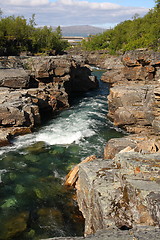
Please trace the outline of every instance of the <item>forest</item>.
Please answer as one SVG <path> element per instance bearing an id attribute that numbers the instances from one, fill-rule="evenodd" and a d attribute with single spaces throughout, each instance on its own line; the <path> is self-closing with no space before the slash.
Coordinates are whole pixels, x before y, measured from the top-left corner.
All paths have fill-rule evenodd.
<path id="1" fill-rule="evenodd" d="M 61 29 L 59 26 L 54 32 L 52 28 L 47 26 L 41 27 L 36 27 L 35 18 L 34 13 L 28 21 L 22 16 L 14 17 L 16 16 L 2 17 L 2 12 L 0 9 L 0 55 L 18 55 L 23 52 L 27 52 L 31 54 L 43 54 L 45 53 L 49 54 L 60 53 L 68 46 L 68 42 L 61 39 Z"/>
<path id="2" fill-rule="evenodd" d="M 143 17 L 141 17 L 137 14 L 134 15 L 132 20 L 127 20 L 120 23 L 112 29 L 110 29 L 100 34 L 88 37 L 88 41 L 82 41 L 82 47 L 86 50 L 96 50 L 105 49 L 109 51 L 109 53 L 114 54 L 117 52 L 124 52 L 128 50 L 133 50 L 139 48 L 143 48 L 152 49 L 156 51 L 160 51 L 160 0 L 155 1 L 155 5 L 156 4 L 154 8 L 149 10 L 149 12 Z"/>

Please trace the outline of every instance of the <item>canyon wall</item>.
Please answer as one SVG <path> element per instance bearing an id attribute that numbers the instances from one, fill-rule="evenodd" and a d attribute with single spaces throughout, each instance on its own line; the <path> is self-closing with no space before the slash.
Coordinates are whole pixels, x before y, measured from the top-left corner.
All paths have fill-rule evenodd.
<path id="1" fill-rule="evenodd" d="M 65 56 L 47 57 L 26 57 L 22 58 L 18 57 L 1 57 L 0 60 L 0 146 L 7 145 L 11 140 L 15 136 L 31 132 L 37 126 L 41 125 L 44 118 L 48 118 L 57 111 L 69 107 L 69 98 L 72 93 L 78 92 L 78 93 L 87 91 L 98 87 L 98 82 L 94 76 L 91 76 L 91 70 L 81 60 L 77 61 L 71 57 L 64 55 Z"/>
<path id="2" fill-rule="evenodd" d="M 86 163 L 79 164 L 78 180 L 76 184 L 78 204 L 85 219 L 85 236 L 97 233 L 101 230 L 106 238 L 103 239 L 114 239 L 114 231 L 126 230 L 126 239 L 130 239 L 130 235 L 133 234 L 131 239 L 147 239 L 150 235 L 152 240 L 156 238 L 160 232 L 160 139 L 159 135 L 160 127 L 160 107 L 159 103 L 160 97 L 160 54 L 144 50 L 138 50 L 126 53 L 122 56 L 111 56 L 107 57 L 98 53 L 100 57 L 95 52 L 88 59 L 88 63 L 95 63 L 107 70 L 102 77 L 102 80 L 111 84 L 110 93 L 108 97 L 109 107 L 108 117 L 112 120 L 115 125 L 124 129 L 128 133 L 124 138 L 111 139 L 104 148 L 104 154 L 103 158 L 94 160 Z M 117 234 L 117 239 L 125 239 L 125 236 L 121 237 Z M 104 238 L 99 235 L 99 240 Z M 111 230 L 112 234 L 108 237 Z M 137 236 L 133 235 L 137 232 Z"/>

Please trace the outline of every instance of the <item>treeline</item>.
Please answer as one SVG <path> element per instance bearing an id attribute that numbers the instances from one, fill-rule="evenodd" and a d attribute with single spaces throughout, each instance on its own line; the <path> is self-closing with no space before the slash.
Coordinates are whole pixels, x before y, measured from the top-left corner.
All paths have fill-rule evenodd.
<path id="1" fill-rule="evenodd" d="M 109 51 L 112 55 L 118 51 L 122 51 L 131 50 L 139 48 L 147 48 L 156 50 L 160 50 L 160 0 L 157 0 L 155 8 L 150 10 L 145 16 L 141 18 L 136 13 L 132 20 L 128 20 L 123 22 L 119 24 L 113 29 L 108 30 L 101 34 L 96 35 L 94 36 L 90 36 L 87 41 L 82 41 L 82 46 L 87 50 L 94 50 L 105 49 Z"/>
<path id="2" fill-rule="evenodd" d="M 0 55 L 18 55 L 22 52 L 27 51 L 25 52 L 30 52 L 31 54 L 44 53 L 51 53 L 51 54 L 56 52 L 59 53 L 61 52 L 68 47 L 68 42 L 61 39 L 61 30 L 59 26 L 54 32 L 51 27 L 44 26 L 43 28 L 37 27 L 36 26 L 35 19 L 35 15 L 33 14 L 31 19 L 29 19 L 29 21 L 23 17 L 18 16 L 18 17 L 13 16 L 5 17 L 0 17 Z M 0 9 L 0 15 L 2 16 L 2 13 Z"/>

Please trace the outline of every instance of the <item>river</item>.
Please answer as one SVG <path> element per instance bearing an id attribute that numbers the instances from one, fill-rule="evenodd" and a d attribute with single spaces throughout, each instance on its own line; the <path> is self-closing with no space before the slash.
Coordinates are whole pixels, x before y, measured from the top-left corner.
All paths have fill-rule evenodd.
<path id="1" fill-rule="evenodd" d="M 107 96 L 109 92 L 109 85 L 100 81 L 100 88 L 72 99 L 70 108 L 62 111 L 51 120 L 31 134 L 19 137 L 14 141 L 12 146 L 0 149 L 0 222 L 0 239 L 12 239 L 16 240 L 31 239 L 42 239 L 55 236 L 77 236 L 83 234 L 84 221 L 78 210 L 75 199 L 75 192 L 63 186 L 64 177 L 72 167 L 86 157 L 94 154 L 98 157 L 102 157 L 104 145 L 111 138 L 116 137 L 120 137 L 124 134 L 120 130 L 115 128 L 107 118 Z M 94 69 L 93 74 L 100 78 L 103 71 Z"/>

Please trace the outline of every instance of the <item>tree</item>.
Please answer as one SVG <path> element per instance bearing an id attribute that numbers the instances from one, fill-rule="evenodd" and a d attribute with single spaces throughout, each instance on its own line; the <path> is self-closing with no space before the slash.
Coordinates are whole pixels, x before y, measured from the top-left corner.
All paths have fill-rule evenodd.
<path id="1" fill-rule="evenodd" d="M 1 9 L 0 10 L 0 19 L 3 13 Z"/>
<path id="2" fill-rule="evenodd" d="M 159 8 L 160 8 L 160 0 L 156 0 L 155 3 L 156 3 L 156 7 Z"/>
<path id="3" fill-rule="evenodd" d="M 87 42 L 83 41 L 82 45 L 85 49 L 89 50 L 106 49 L 111 53 L 115 53 L 120 50 L 124 51 L 139 48 L 145 48 L 157 50 L 160 49 L 160 7 L 155 6 L 157 7 L 151 9 L 143 18 L 139 17 L 136 13 L 132 20 L 128 20 L 121 23 L 112 29 L 105 32 L 101 34 L 90 37 Z M 157 0 L 156 3 L 160 6 L 160 0 Z"/>
<path id="4" fill-rule="evenodd" d="M 55 31 L 58 37 L 61 38 L 62 36 L 62 31 L 60 26 L 58 26 Z"/>
<path id="5" fill-rule="evenodd" d="M 13 16 L 5 17 L 0 19 L 0 50 L 1 54 L 10 55 L 16 55 L 23 51 L 29 51 L 33 53 L 45 53 L 54 50 L 59 52 L 64 50 L 68 45 L 67 41 L 62 40 L 61 28 L 59 26 L 54 32 L 51 27 L 44 26 L 43 28 L 38 28 L 34 26 L 36 26 L 35 19 L 35 14 L 33 14 L 29 21 L 23 17 L 18 16 L 18 17 Z"/>
<path id="6" fill-rule="evenodd" d="M 141 16 L 137 13 L 136 12 L 132 18 L 134 20 L 140 17 Z"/>
<path id="7" fill-rule="evenodd" d="M 32 14 L 32 16 L 29 20 L 29 24 L 31 27 L 35 27 L 36 25 L 35 18 L 35 14 Z"/>

